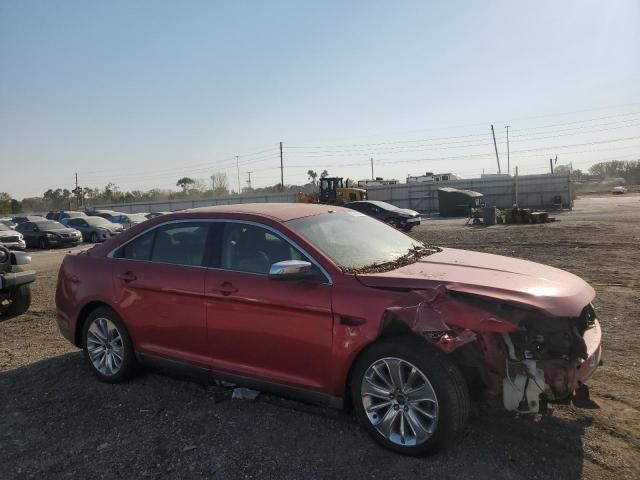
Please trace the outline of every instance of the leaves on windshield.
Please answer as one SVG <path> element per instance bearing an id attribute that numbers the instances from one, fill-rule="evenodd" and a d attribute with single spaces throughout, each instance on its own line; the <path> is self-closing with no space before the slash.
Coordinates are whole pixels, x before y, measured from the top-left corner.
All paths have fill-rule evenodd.
<path id="1" fill-rule="evenodd" d="M 341 267 L 344 273 L 358 274 L 371 273 L 381 273 L 391 271 L 416 262 L 419 258 L 431 255 L 441 251 L 442 249 L 436 246 L 416 245 L 414 247 L 409 249 L 405 254 L 391 261 L 379 263 L 375 263 L 364 267 Z"/>

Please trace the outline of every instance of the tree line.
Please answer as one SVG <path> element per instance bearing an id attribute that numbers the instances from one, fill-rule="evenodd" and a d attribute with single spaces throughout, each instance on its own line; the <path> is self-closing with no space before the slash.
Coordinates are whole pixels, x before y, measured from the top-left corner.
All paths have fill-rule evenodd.
<path id="1" fill-rule="evenodd" d="M 181 199 L 193 199 L 234 195 L 239 193 L 230 189 L 226 173 L 215 173 L 206 180 L 187 177 L 180 177 L 175 184 L 180 190 L 163 189 L 137 190 L 125 191 L 113 183 L 108 183 L 102 188 L 79 187 L 75 189 L 59 188 L 49 189 L 40 196 L 25 198 L 19 201 L 5 192 L 0 192 L 0 214 L 43 212 L 51 210 L 77 209 L 81 206 Z M 611 178 L 623 178 L 627 184 L 640 184 L 640 159 L 631 161 L 612 161 L 596 163 L 586 172 L 563 165 L 556 167 L 555 172 L 571 171 L 573 179 L 584 181 Z M 312 170 L 307 170 L 309 183 L 302 185 L 285 185 L 281 188 L 280 184 L 260 188 L 242 187 L 242 194 L 251 193 L 262 194 L 266 193 L 311 191 L 316 188 L 319 179 L 329 176 L 328 170 L 324 170 L 319 174 Z"/>
<path id="2" fill-rule="evenodd" d="M 74 189 L 62 188 L 49 189 L 40 196 L 30 197 L 19 200 L 12 198 L 7 192 L 0 192 L 0 215 L 20 213 L 41 213 L 53 210 L 72 210 L 91 205 L 110 204 L 183 199 L 194 199 L 235 195 L 239 193 L 230 188 L 226 173 L 213 173 L 208 180 L 188 177 L 182 177 L 177 180 L 176 185 L 180 190 L 163 189 L 137 190 L 123 190 L 117 185 L 113 183 L 108 183 L 103 187 L 78 187 Z M 315 188 L 315 179 L 319 176 L 310 170 L 308 173 L 310 182 L 303 185 L 285 184 L 283 188 L 279 183 L 270 186 L 258 188 L 252 188 L 247 185 L 241 188 L 243 194 L 252 193 L 260 194 L 281 192 L 307 192 Z M 329 173 L 325 170 L 320 174 L 321 179 Z"/>

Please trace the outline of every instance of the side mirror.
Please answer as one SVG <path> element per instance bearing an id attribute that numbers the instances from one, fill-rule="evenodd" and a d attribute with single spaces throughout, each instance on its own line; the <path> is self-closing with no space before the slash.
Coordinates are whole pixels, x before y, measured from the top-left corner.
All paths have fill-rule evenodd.
<path id="1" fill-rule="evenodd" d="M 271 265 L 269 272 L 269 279 L 274 280 L 293 280 L 310 279 L 315 277 L 315 274 L 312 268 L 312 264 L 306 261 L 292 260 L 287 260 L 278 262 Z"/>

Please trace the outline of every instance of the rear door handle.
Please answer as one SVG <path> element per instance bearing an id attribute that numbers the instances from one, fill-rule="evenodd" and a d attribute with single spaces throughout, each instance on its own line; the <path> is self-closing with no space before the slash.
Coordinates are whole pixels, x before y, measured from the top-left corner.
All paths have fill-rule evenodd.
<path id="1" fill-rule="evenodd" d="M 211 288 L 211 291 L 220 293 L 223 295 L 227 296 L 238 292 L 238 288 L 234 287 L 232 283 L 228 282 L 225 282 L 216 287 Z"/>
<path id="2" fill-rule="evenodd" d="M 115 275 L 117 276 L 115 277 L 127 283 L 132 281 L 137 280 L 137 276 L 132 272 L 129 271 L 122 274 Z"/>

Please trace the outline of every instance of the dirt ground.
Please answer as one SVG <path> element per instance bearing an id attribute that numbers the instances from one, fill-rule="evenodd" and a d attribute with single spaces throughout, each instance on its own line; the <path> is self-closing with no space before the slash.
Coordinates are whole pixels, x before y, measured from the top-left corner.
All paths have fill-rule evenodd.
<path id="1" fill-rule="evenodd" d="M 405 458 L 381 449 L 364 434 L 351 415 L 262 394 L 254 401 L 226 399 L 213 384 L 148 371 L 124 385 L 105 385 L 94 380 L 77 350 L 60 337 L 55 323 L 54 292 L 58 266 L 67 250 L 35 252 L 33 266 L 38 272 L 31 311 L 21 317 L 0 323 L 0 461 L 2 478 L 288 478 L 397 478 L 518 479 L 615 479 L 640 478 L 640 377 L 638 366 L 640 347 L 640 195 L 589 197 L 577 200 L 574 211 L 557 215 L 559 222 L 543 225 L 476 227 L 463 227 L 464 220 L 429 219 L 411 234 L 431 244 L 496 253 L 545 263 L 574 272 L 592 284 L 598 293 L 595 304 L 604 331 L 604 364 L 589 383 L 598 409 L 581 410 L 571 406 L 556 406 L 550 415 L 535 418 L 483 413 L 473 418 L 469 434 L 459 446 L 441 454 L 421 459 Z"/>

